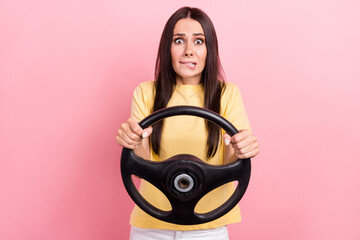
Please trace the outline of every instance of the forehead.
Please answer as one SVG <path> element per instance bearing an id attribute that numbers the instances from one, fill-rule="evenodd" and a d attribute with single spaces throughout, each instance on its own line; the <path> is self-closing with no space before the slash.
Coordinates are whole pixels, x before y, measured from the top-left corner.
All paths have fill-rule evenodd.
<path id="1" fill-rule="evenodd" d="M 176 24 L 174 28 L 173 34 L 182 33 L 186 33 L 190 34 L 197 33 L 204 33 L 203 29 L 200 23 L 197 21 L 193 19 L 189 18 L 182 18 L 184 19 L 180 19 Z"/>

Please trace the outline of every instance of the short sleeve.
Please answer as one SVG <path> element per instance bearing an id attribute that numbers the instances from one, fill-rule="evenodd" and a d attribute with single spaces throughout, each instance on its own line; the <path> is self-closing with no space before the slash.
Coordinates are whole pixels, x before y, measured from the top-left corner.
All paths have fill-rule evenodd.
<path id="1" fill-rule="evenodd" d="M 152 106 L 153 102 L 153 82 L 145 82 L 140 84 L 135 88 L 132 100 L 131 109 L 131 118 L 139 122 L 140 121 L 151 113 Z"/>
<path id="2" fill-rule="evenodd" d="M 239 89 L 235 84 L 227 82 L 225 86 L 227 86 L 226 87 L 222 95 L 221 102 L 221 115 L 229 121 L 239 130 L 246 129 L 251 130 L 251 128 L 246 112 L 243 102 L 241 94 Z"/>

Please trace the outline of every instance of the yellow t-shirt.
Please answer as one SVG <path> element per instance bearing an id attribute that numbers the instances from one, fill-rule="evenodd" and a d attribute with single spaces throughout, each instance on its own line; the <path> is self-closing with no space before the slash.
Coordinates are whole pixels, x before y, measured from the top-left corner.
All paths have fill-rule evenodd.
<path id="1" fill-rule="evenodd" d="M 223 141 L 221 141 L 215 156 L 211 159 L 207 159 L 206 154 L 206 149 L 207 133 L 204 119 L 193 116 L 177 116 L 165 118 L 161 140 L 161 148 L 160 157 L 151 150 L 151 161 L 161 161 L 178 154 L 191 154 L 213 165 L 219 165 L 223 164 L 223 152 L 224 148 Z M 165 222 L 152 217 L 146 213 L 137 206 L 135 206 L 131 215 L 130 224 L 137 227 L 146 228 L 176 230 L 195 230 L 217 228 L 231 223 L 240 222 L 241 218 L 239 206 L 234 207 L 230 212 L 219 218 L 211 222 L 195 225 L 179 225 Z M 238 129 L 250 129 L 250 125 L 245 111 L 240 92 L 237 86 L 227 81 L 225 90 L 222 95 L 221 100 L 221 110 L 220 115 L 227 119 Z M 153 104 L 155 89 L 153 80 L 142 83 L 135 89 L 131 109 L 131 118 L 140 121 L 151 113 Z M 204 93 L 202 85 L 176 85 L 175 89 L 167 107 L 182 105 L 188 105 L 200 107 L 204 107 Z M 228 183 L 212 191 L 200 200 L 195 209 L 197 213 L 206 213 L 216 208 L 221 205 L 231 196 L 234 191 L 234 183 Z M 141 180 L 139 191 L 145 199 L 158 208 L 166 211 L 171 210 L 171 205 L 163 193 L 145 180 Z"/>

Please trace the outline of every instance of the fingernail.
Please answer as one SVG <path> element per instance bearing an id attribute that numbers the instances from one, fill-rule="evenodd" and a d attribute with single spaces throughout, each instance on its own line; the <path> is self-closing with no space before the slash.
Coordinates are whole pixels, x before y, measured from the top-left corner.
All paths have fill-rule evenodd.
<path id="1" fill-rule="evenodd" d="M 229 145 L 230 142 L 229 139 L 225 139 L 224 141 L 226 146 Z"/>
<path id="2" fill-rule="evenodd" d="M 146 132 L 145 131 L 142 135 L 143 138 L 145 138 L 149 136 L 150 135 Z"/>

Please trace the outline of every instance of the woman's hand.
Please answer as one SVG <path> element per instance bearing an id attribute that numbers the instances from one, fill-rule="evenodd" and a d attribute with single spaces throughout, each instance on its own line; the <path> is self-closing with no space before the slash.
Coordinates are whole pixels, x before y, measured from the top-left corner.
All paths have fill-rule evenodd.
<path id="1" fill-rule="evenodd" d="M 145 129 L 142 129 L 136 121 L 132 119 L 128 119 L 127 122 L 123 123 L 117 133 L 116 139 L 118 143 L 122 146 L 126 148 L 133 149 L 135 149 L 139 147 L 143 139 L 144 138 L 148 137 L 152 132 L 152 128 L 151 126 Z"/>
<path id="2" fill-rule="evenodd" d="M 256 156 L 259 152 L 259 145 L 256 137 L 254 136 L 250 130 L 240 130 L 239 132 L 231 137 L 227 134 L 224 134 L 224 139 L 225 145 L 227 145 L 231 144 L 232 147 L 235 154 L 237 158 L 242 159 L 252 158 Z"/>

